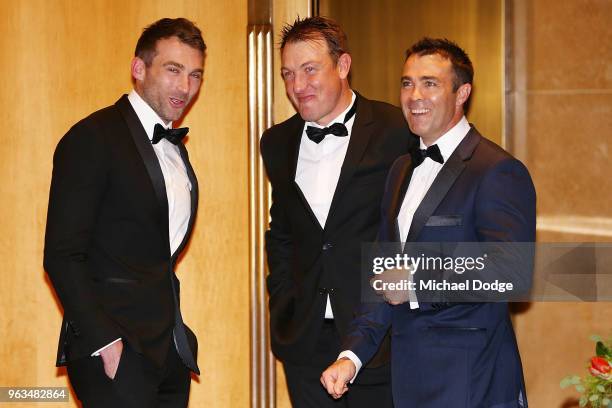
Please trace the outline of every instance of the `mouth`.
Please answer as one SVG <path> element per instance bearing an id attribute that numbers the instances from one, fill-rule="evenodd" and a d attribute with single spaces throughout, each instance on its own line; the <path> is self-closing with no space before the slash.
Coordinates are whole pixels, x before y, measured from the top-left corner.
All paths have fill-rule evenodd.
<path id="1" fill-rule="evenodd" d="M 184 108 L 186 104 L 185 100 L 171 97 L 169 97 L 169 101 L 171 106 L 177 109 L 182 109 Z"/>
<path id="2" fill-rule="evenodd" d="M 297 96 L 297 100 L 299 104 L 304 104 L 314 100 L 316 96 L 312 95 L 307 95 L 305 96 Z"/>
<path id="3" fill-rule="evenodd" d="M 431 110 L 432 109 L 428 109 L 425 108 L 421 109 L 410 109 L 409 111 L 411 115 L 416 116 L 420 116 L 428 114 Z"/>

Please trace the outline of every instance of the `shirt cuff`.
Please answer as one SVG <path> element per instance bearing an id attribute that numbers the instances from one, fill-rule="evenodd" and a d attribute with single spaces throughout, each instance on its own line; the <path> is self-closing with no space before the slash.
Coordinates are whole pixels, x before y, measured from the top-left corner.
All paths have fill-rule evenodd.
<path id="1" fill-rule="evenodd" d="M 121 338 L 119 338 L 99 349 L 90 355 L 93 357 L 94 356 L 100 356 L 100 352 L 113 344 L 123 339 Z"/>
<path id="2" fill-rule="evenodd" d="M 350 350 L 345 350 L 340 353 L 337 359 L 338 360 L 345 357 L 352 361 L 356 368 L 355 374 L 351 380 L 350 381 L 351 385 L 353 383 L 362 366 L 362 362 L 361 361 L 357 356 L 357 355 Z"/>

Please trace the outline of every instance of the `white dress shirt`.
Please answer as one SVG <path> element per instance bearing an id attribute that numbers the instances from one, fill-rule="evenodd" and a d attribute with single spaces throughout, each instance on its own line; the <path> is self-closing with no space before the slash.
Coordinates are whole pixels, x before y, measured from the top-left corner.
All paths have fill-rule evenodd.
<path id="1" fill-rule="evenodd" d="M 299 151 L 295 180 L 322 228 L 324 228 L 348 147 L 352 131 L 355 115 L 345 123 L 349 136 L 339 137 L 329 134 L 318 144 L 309 139 L 306 134 L 306 127 L 311 126 L 320 128 L 325 127 L 312 122 L 306 122 L 302 134 Z M 357 99 L 355 93 L 351 91 L 352 97 L 351 102 L 345 110 L 326 126 L 330 126 L 334 123 L 343 123 L 345 116 Z M 325 313 L 325 317 L 330 319 L 334 317 L 328 294 Z"/>
<path id="2" fill-rule="evenodd" d="M 163 174 L 168 204 L 170 255 L 174 254 L 182 242 L 186 234 L 191 213 L 191 197 L 190 193 L 192 186 L 187 174 L 186 168 L 177 146 L 173 144 L 163 137 L 158 143 L 152 145 Z M 165 128 L 170 128 L 172 123 L 166 124 L 135 90 L 132 90 L 128 96 L 128 100 L 135 111 L 148 137 L 152 141 L 155 125 L 159 123 Z M 98 356 L 100 351 L 120 340 L 120 338 L 92 353 L 92 356 Z"/>
<path id="3" fill-rule="evenodd" d="M 400 233 L 400 238 L 404 244 L 408 235 L 414 215 L 422 201 L 444 164 L 440 164 L 427 156 L 424 161 L 417 167 L 413 171 L 408 188 L 404 197 L 402 204 L 397 220 Z M 470 126 L 467 120 L 464 116 L 456 125 L 443 135 L 436 141 L 445 163 L 470 130 Z M 352 383 L 362 366 L 361 360 L 350 350 L 346 350 L 340 353 L 338 359 L 345 357 L 349 358 L 356 366 L 356 372 L 351 382 Z M 419 307 L 415 294 L 411 292 L 410 301 L 410 308 L 415 309 Z M 426 149 L 427 148 L 422 139 L 420 139 L 420 149 Z"/>

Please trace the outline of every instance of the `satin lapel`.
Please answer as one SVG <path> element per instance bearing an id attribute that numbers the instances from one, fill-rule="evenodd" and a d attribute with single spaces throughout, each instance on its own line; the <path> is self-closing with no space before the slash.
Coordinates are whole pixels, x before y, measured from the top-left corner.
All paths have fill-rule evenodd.
<path id="1" fill-rule="evenodd" d="M 304 209 L 309 215 L 313 223 L 320 229 L 322 228 L 313 211 L 299 186 L 295 180 L 297 166 L 302 135 L 305 123 L 297 114 L 294 121 L 294 122 L 291 126 L 288 137 L 289 137 L 287 157 L 288 157 L 288 173 L 290 177 L 289 182 L 293 187 L 304 207 Z"/>
<path id="2" fill-rule="evenodd" d="M 302 133 L 305 123 L 297 114 L 289 130 L 289 136 L 288 134 L 289 141 L 287 145 L 288 149 L 287 153 L 288 161 L 288 173 L 291 180 L 295 180 L 298 159 Z"/>
<path id="3" fill-rule="evenodd" d="M 393 225 L 393 229 L 395 236 L 390 240 L 395 241 L 401 241 L 399 226 L 397 221 L 400 210 L 413 173 L 412 160 L 407 155 L 406 160 L 402 161 L 401 167 L 393 177 L 395 179 L 389 181 L 391 186 L 390 192 L 391 196 L 387 213 L 387 221 L 389 225 Z"/>
<path id="4" fill-rule="evenodd" d="M 481 137 L 476 130 L 472 128 L 447 161 L 435 179 L 416 211 L 413 218 L 407 240 L 411 242 L 416 240 L 427 221 L 439 205 L 466 166 L 465 161 L 469 159 Z"/>
<path id="5" fill-rule="evenodd" d="M 391 219 L 397 219 L 400 210 L 413 173 L 412 161 L 408 155 L 402 163 L 401 167 L 398 171 L 397 175 L 394 175 L 394 180 L 390 180 L 392 187 L 390 192 L 391 196 L 389 206 L 388 217 Z"/>
<path id="6" fill-rule="evenodd" d="M 191 195 L 191 208 L 190 217 L 187 230 L 181 243 L 173 255 L 174 258 L 178 257 L 183 250 L 191 235 L 196 217 L 198 205 L 199 192 L 197 179 L 194 171 L 190 163 L 187 150 L 182 142 L 179 142 L 177 146 L 179 150 L 182 159 L 184 163 L 191 186 L 190 197 Z"/>
<path id="7" fill-rule="evenodd" d="M 165 233 L 165 237 L 168 238 L 168 204 L 164 179 L 160 165 L 151 143 L 141 123 L 131 105 L 126 94 L 117 101 L 116 106 L 125 120 L 132 138 L 143 161 L 148 173 L 154 189 L 160 209 L 160 216 Z"/>
<path id="8" fill-rule="evenodd" d="M 345 158 L 343 162 L 339 178 L 333 197 L 328 216 L 326 226 L 330 225 L 335 211 L 342 195 L 361 161 L 374 129 L 374 123 L 372 111 L 370 104 L 361 96 L 357 95 L 356 101 L 357 105 L 354 122 L 351 133 L 349 144 Z"/>

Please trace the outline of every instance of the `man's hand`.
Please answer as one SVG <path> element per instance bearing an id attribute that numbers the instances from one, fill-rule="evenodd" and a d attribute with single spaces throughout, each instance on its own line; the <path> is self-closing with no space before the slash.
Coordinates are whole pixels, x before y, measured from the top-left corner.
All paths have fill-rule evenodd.
<path id="1" fill-rule="evenodd" d="M 347 383 L 355 376 L 356 368 L 354 364 L 350 359 L 343 357 L 335 362 L 323 372 L 320 381 L 329 394 L 335 399 L 340 398 L 348 389 Z"/>
<path id="2" fill-rule="evenodd" d="M 104 366 L 104 370 L 106 374 L 110 379 L 114 379 L 122 354 L 123 348 L 123 344 L 121 339 L 100 351 L 100 355 L 102 359 Z"/>
<path id="3" fill-rule="evenodd" d="M 392 305 L 399 305 L 409 301 L 409 289 L 406 287 L 401 287 L 404 283 L 410 280 L 411 269 L 386 269 L 383 273 L 374 276 L 370 279 L 370 283 L 378 295 L 382 295 L 385 301 Z"/>

